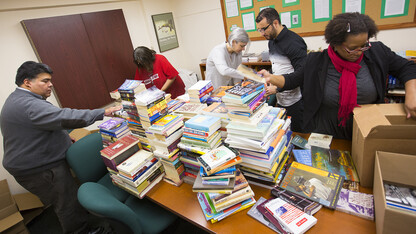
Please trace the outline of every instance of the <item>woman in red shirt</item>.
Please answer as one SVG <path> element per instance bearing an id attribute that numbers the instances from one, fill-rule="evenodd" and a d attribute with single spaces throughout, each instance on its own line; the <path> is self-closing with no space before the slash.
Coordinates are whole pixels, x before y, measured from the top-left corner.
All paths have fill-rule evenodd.
<path id="1" fill-rule="evenodd" d="M 140 46 L 135 49 L 133 54 L 134 60 L 139 69 L 136 69 L 135 80 L 140 80 L 144 81 L 147 89 L 154 85 L 159 89 L 167 93 L 171 93 L 171 98 L 174 99 L 179 96 L 185 93 L 185 86 L 178 72 L 169 62 L 163 55 L 158 54 L 157 55 L 155 51 L 143 46 Z"/>

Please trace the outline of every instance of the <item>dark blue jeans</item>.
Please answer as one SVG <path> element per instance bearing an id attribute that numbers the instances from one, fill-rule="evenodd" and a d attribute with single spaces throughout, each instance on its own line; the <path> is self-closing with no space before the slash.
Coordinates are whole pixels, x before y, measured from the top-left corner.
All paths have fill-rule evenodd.
<path id="1" fill-rule="evenodd" d="M 63 162 L 53 168 L 34 174 L 23 176 L 16 176 L 15 178 L 18 183 L 30 192 L 38 196 L 45 206 L 52 205 L 58 217 L 64 233 L 70 233 L 78 231 L 85 228 L 87 224 L 88 214 L 86 210 L 79 204 L 77 197 L 78 186 L 75 181 L 70 172 L 69 167 L 65 161 L 61 161 Z"/>

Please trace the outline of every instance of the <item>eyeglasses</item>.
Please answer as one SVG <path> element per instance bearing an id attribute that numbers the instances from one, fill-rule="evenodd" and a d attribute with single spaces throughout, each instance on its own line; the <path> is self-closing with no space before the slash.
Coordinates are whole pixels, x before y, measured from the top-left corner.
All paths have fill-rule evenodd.
<path id="1" fill-rule="evenodd" d="M 269 26 L 273 24 L 273 22 L 269 24 L 265 27 L 258 29 L 256 30 L 260 33 L 263 33 L 267 30 Z"/>
<path id="2" fill-rule="evenodd" d="M 363 52 L 371 48 L 371 44 L 368 40 L 366 44 L 364 47 L 363 47 L 352 50 L 350 50 L 344 46 L 343 47 L 346 52 L 350 54 L 355 54 L 361 51 L 362 52 Z"/>

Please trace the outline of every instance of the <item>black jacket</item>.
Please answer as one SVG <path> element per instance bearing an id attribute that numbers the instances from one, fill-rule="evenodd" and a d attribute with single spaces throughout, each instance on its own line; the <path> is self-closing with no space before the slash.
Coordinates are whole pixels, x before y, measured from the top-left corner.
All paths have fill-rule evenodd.
<path id="1" fill-rule="evenodd" d="M 285 74 L 285 84 L 282 90 L 292 89 L 298 86 L 302 86 L 302 94 L 304 102 L 303 129 L 304 132 L 312 132 L 315 128 L 313 120 L 322 102 L 323 98 L 326 77 L 327 77 L 328 66 L 331 62 L 326 49 L 322 52 L 317 52 L 309 53 L 303 67 L 291 74 L 289 80 Z M 404 83 L 409 80 L 416 79 L 416 64 L 403 58 L 396 54 L 388 47 L 381 42 L 371 42 L 372 47 L 369 50 L 365 51 L 363 59 L 368 67 L 375 85 L 377 92 L 377 103 L 383 103 L 386 91 L 386 84 L 388 75 L 392 75 Z"/>

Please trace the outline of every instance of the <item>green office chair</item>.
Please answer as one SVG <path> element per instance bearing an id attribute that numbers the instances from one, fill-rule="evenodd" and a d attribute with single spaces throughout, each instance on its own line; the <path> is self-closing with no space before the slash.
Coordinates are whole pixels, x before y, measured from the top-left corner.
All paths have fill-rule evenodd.
<path id="1" fill-rule="evenodd" d="M 162 231 L 175 221 L 177 217 L 171 213 L 145 199 L 139 199 L 112 184 L 111 179 L 105 165 L 102 160 L 100 154 L 102 148 L 102 139 L 100 133 L 94 133 L 84 137 L 73 144 L 68 150 L 66 156 L 68 163 L 81 183 L 78 193 L 78 200 L 83 207 L 92 213 L 100 216 L 121 222 L 130 228 L 133 233 L 158 233 Z"/>

